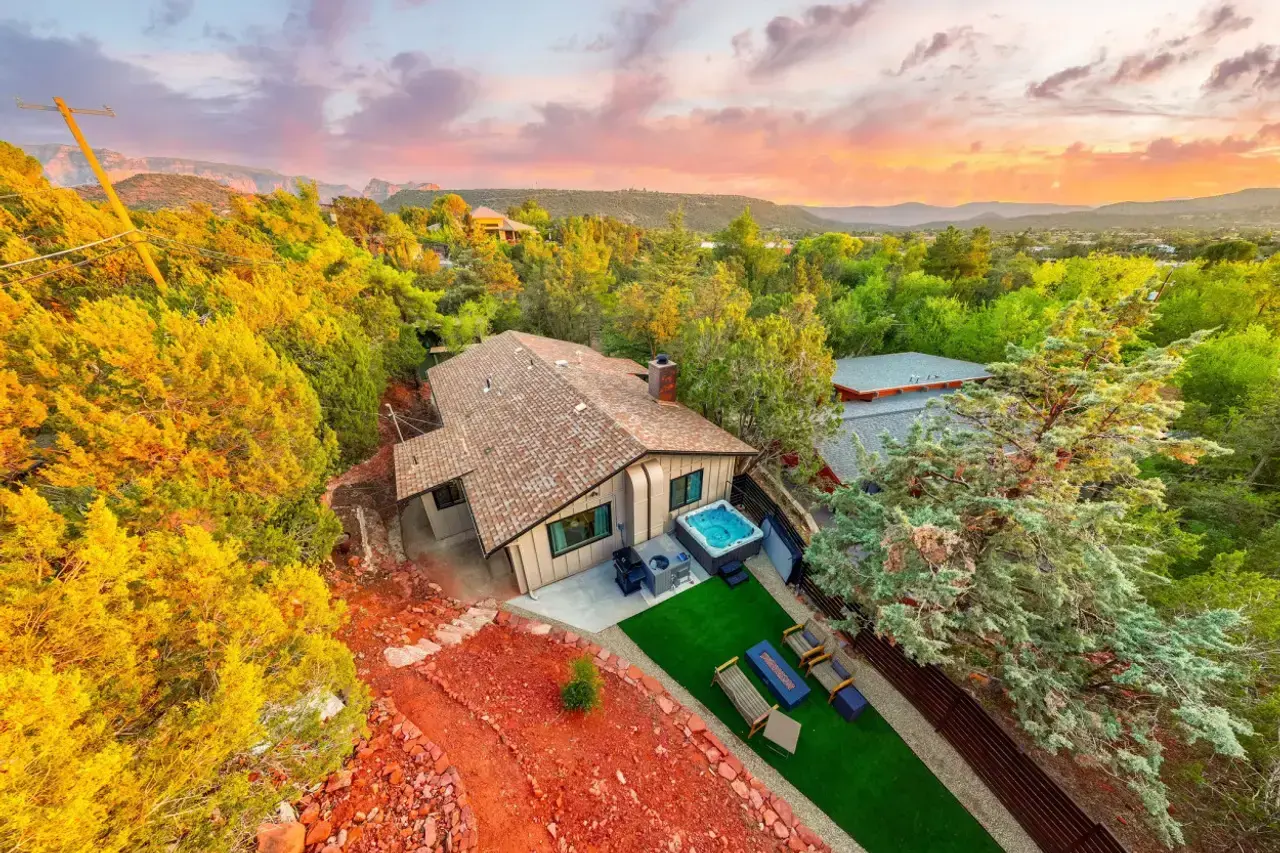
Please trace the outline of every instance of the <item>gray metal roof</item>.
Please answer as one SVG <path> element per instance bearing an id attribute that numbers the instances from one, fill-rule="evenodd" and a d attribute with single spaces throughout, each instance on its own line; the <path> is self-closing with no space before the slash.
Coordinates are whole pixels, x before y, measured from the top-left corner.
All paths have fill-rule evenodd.
<path id="1" fill-rule="evenodd" d="M 859 392 L 869 392 L 892 388 L 940 382 L 949 382 L 986 378 L 990 376 L 982 364 L 913 352 L 838 359 L 832 383 Z"/>
<path id="2" fill-rule="evenodd" d="M 930 401 L 950 395 L 953 389 L 900 394 L 865 402 L 859 401 L 845 402 L 840 430 L 818 448 L 820 455 L 843 484 L 856 484 L 861 478 L 853 436 L 857 436 L 869 452 L 878 456 L 883 454 L 883 437 L 886 433 L 898 441 L 905 440 L 914 424 L 924 416 L 926 407 Z"/>

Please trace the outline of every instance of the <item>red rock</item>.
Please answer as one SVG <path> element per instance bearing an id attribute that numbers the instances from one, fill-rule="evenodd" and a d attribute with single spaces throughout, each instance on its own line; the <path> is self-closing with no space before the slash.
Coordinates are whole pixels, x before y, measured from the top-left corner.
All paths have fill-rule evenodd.
<path id="1" fill-rule="evenodd" d="M 771 827 L 778 819 L 778 815 L 771 808 L 765 808 L 762 815 L 764 823 L 767 827 Z"/>
<path id="2" fill-rule="evenodd" d="M 741 774 L 744 768 L 740 760 L 731 754 L 726 754 L 725 760 L 734 770 L 736 774 Z"/>
<path id="3" fill-rule="evenodd" d="M 399 766 L 395 766 L 389 775 L 388 780 L 391 785 L 399 785 L 403 780 L 403 772 Z"/>
<path id="4" fill-rule="evenodd" d="M 696 733 L 706 731 L 706 723 L 696 714 L 690 716 L 687 725 L 691 732 Z"/>
<path id="5" fill-rule="evenodd" d="M 823 843 L 820 837 L 809 828 L 802 824 L 797 824 L 794 829 L 796 834 L 804 841 L 806 845 L 812 845 L 819 848 Z"/>
<path id="6" fill-rule="evenodd" d="M 735 779 L 731 786 L 740 798 L 747 798 L 749 794 L 749 790 L 744 782 L 739 779 Z"/>
<path id="7" fill-rule="evenodd" d="M 319 818 L 320 812 L 320 808 L 319 804 L 312 804 L 304 810 L 299 819 L 301 823 L 308 826 L 312 824 Z"/>
<path id="8" fill-rule="evenodd" d="M 506 611 L 499 611 L 495 620 L 496 624 L 501 625 L 507 624 L 511 618 L 511 614 Z"/>
<path id="9" fill-rule="evenodd" d="M 640 679 L 642 685 L 646 691 L 653 695 L 659 695 L 663 693 L 664 689 L 658 681 L 650 676 L 646 675 L 642 675 Z"/>
<path id="10" fill-rule="evenodd" d="M 449 766 L 448 755 L 442 752 L 439 757 L 435 761 L 433 767 L 435 774 L 443 774 Z"/>
<path id="11" fill-rule="evenodd" d="M 787 842 L 789 848 L 796 853 L 803 853 L 806 849 L 807 845 L 796 835 L 792 835 Z"/>
<path id="12" fill-rule="evenodd" d="M 795 823 L 795 819 L 789 804 L 780 798 L 775 798 L 772 802 L 772 807 L 777 813 L 779 817 L 787 826 L 791 826 Z"/>
<path id="13" fill-rule="evenodd" d="M 732 768 L 727 762 L 723 762 L 718 766 L 717 771 L 720 776 L 728 780 L 736 780 L 737 775 L 737 771 Z"/>
<path id="14" fill-rule="evenodd" d="M 722 754 L 729 754 L 729 751 L 714 733 L 708 731 L 703 734 L 705 740 L 713 747 L 717 749 Z"/>
<path id="15" fill-rule="evenodd" d="M 346 843 L 348 848 L 354 848 L 354 846 L 361 838 L 363 834 L 363 827 L 359 826 L 355 826 L 348 829 L 348 831 Z"/>
<path id="16" fill-rule="evenodd" d="M 569 645 L 573 645 L 577 643 L 580 637 L 575 633 L 566 631 L 563 637 L 563 642 Z"/>
<path id="17" fill-rule="evenodd" d="M 306 845 L 315 844 L 327 840 L 332 831 L 332 826 L 329 820 L 320 820 L 312 825 L 306 833 L 305 840 Z"/>
<path id="18" fill-rule="evenodd" d="M 659 695 L 657 698 L 657 703 L 664 714 L 671 714 L 677 708 L 676 704 L 665 695 Z"/>
<path id="19" fill-rule="evenodd" d="M 775 835 L 780 839 L 785 839 L 789 837 L 790 832 L 785 824 L 781 820 L 776 820 L 771 824 L 771 828 Z"/>
<path id="20" fill-rule="evenodd" d="M 626 669 L 626 676 L 634 681 L 639 681 L 644 675 L 642 671 L 636 666 L 632 665 Z"/>
<path id="21" fill-rule="evenodd" d="M 302 853 L 304 848 L 306 831 L 304 825 L 298 822 L 292 822 L 284 824 L 263 824 L 258 828 L 256 836 L 258 853 Z"/>

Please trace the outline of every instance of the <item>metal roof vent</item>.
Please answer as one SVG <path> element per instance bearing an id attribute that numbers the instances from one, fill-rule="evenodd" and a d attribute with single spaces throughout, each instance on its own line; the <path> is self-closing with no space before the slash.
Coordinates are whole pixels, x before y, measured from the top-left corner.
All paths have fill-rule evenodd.
<path id="1" fill-rule="evenodd" d="M 527 367 L 527 370 L 532 370 L 534 367 L 534 360 L 532 357 L 529 359 L 529 363 Z"/>
<path id="2" fill-rule="evenodd" d="M 491 378 L 486 378 L 485 385 L 483 389 L 483 393 L 488 393 L 492 390 L 492 385 Z"/>
<path id="3" fill-rule="evenodd" d="M 567 367 L 569 363 L 566 359 L 558 359 L 555 363 L 557 367 Z"/>
<path id="4" fill-rule="evenodd" d="M 575 412 L 581 412 L 585 410 L 588 406 L 583 402 L 579 402 L 574 408 Z"/>

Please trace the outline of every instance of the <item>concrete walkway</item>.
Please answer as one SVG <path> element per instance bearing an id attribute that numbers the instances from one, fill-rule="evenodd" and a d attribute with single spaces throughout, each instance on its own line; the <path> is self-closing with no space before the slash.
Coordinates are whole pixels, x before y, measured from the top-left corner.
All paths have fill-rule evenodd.
<path id="1" fill-rule="evenodd" d="M 1039 853 L 1039 848 L 958 753 L 890 683 L 858 655 L 854 656 L 858 689 L 937 778 L 978 821 L 1006 853 Z M 817 832 L 836 853 L 864 853 L 864 849 L 818 807 L 762 759 L 710 711 L 646 655 L 617 625 L 591 636 L 592 642 L 630 661 L 654 677 L 685 706 L 698 713 L 721 741 L 734 747 L 734 753 L 750 771 L 789 802 L 798 818 Z M 745 563 L 755 578 L 797 622 L 804 622 L 813 612 L 790 592 L 768 558 L 761 553 Z M 510 602 L 504 607 L 527 616 L 547 621 L 544 615 L 525 612 Z"/>

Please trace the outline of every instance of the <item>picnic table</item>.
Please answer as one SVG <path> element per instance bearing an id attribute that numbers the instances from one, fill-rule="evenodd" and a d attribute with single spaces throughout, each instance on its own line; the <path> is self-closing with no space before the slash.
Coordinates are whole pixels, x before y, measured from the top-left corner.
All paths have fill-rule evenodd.
<path id="1" fill-rule="evenodd" d="M 789 710 L 794 708 L 810 694 L 810 688 L 806 682 L 786 661 L 781 654 L 769 641 L 765 640 L 748 649 L 746 653 L 749 665 L 766 684 L 782 706 Z"/>

